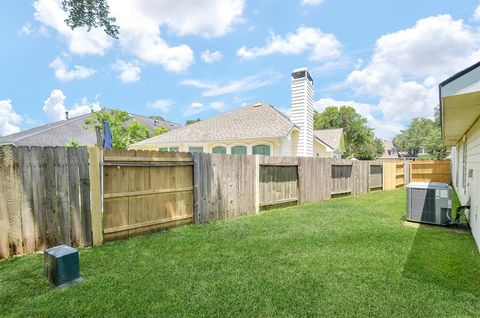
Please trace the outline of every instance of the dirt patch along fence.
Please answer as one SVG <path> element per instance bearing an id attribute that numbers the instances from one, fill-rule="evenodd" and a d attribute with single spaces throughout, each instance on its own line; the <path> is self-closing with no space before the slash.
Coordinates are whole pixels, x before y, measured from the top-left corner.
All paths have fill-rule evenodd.
<path id="1" fill-rule="evenodd" d="M 101 203 L 99 196 L 91 195 L 100 192 L 98 178 L 89 178 L 92 174 L 97 176 L 99 169 L 99 150 L 94 148 L 90 149 L 83 147 L 74 148 L 56 147 L 26 147 L 0 146 L 0 258 L 33 252 L 60 244 L 66 244 L 74 246 L 89 246 L 93 244 L 101 243 Z"/>

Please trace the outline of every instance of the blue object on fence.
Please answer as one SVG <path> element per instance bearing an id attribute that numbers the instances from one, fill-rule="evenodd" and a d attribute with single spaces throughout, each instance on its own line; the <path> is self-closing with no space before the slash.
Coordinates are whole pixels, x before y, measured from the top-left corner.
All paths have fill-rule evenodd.
<path id="1" fill-rule="evenodd" d="M 112 147 L 112 135 L 108 121 L 104 121 L 103 124 L 103 147 L 106 149 L 111 149 Z"/>
<path id="2" fill-rule="evenodd" d="M 57 287 L 62 287 L 81 280 L 80 274 L 79 255 L 78 250 L 66 245 L 55 246 L 44 251 L 44 270 L 46 278 Z"/>

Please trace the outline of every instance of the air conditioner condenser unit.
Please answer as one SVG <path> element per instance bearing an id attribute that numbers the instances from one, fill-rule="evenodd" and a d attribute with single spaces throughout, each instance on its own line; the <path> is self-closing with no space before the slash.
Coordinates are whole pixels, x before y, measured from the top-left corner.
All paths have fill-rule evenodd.
<path id="1" fill-rule="evenodd" d="M 407 185 L 407 220 L 415 222 L 439 225 L 448 225 L 449 221 L 447 214 L 451 216 L 452 200 L 452 189 L 448 184 L 432 182 L 413 182 Z"/>

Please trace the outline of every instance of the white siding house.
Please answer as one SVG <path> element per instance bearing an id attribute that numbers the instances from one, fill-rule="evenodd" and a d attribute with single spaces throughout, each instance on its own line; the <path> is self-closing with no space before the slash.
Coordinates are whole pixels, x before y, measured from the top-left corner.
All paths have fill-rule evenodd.
<path id="1" fill-rule="evenodd" d="M 440 84 L 440 99 L 442 126 L 442 135 L 445 146 L 453 147 L 451 155 L 452 165 L 452 182 L 462 205 L 470 205 L 470 209 L 467 214 L 472 233 L 479 247 L 480 247 L 480 128 L 480 62 L 452 76 Z"/>

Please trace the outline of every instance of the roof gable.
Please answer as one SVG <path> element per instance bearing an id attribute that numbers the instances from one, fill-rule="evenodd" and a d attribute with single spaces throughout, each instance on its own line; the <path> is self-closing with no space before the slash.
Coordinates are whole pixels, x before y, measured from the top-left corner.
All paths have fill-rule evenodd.
<path id="1" fill-rule="evenodd" d="M 315 130 L 313 135 L 317 138 L 332 149 L 336 151 L 337 150 L 343 151 L 343 128 L 334 128 L 330 129 L 327 129 Z"/>
<path id="2" fill-rule="evenodd" d="M 284 137 L 296 126 L 282 113 L 270 105 L 263 102 L 242 107 L 226 113 L 221 114 L 212 118 L 189 125 L 183 127 L 178 129 L 140 142 L 134 145 L 178 142 L 195 142 L 216 141 Z"/>

